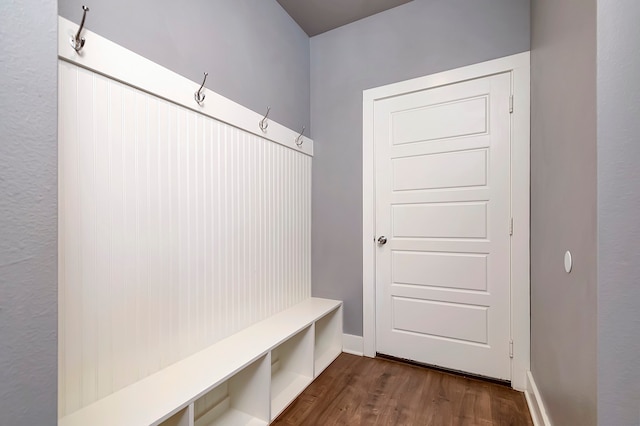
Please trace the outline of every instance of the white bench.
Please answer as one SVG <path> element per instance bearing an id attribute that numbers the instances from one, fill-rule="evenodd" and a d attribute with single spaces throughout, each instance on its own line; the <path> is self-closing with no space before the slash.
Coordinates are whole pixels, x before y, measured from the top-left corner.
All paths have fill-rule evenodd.
<path id="1" fill-rule="evenodd" d="M 163 426 L 268 425 L 342 352 L 342 301 L 311 298 L 237 333 L 189 357 L 75 412 L 59 420 L 59 426 L 134 426 L 159 425 Z"/>

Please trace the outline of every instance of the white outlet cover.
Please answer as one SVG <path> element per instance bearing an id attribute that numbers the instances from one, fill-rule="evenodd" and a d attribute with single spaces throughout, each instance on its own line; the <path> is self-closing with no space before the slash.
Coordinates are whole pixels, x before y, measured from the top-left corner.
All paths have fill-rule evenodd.
<path id="1" fill-rule="evenodd" d="M 570 251 L 568 251 L 565 253 L 564 260 L 564 267 L 566 272 L 569 273 L 572 271 L 572 265 L 573 261 L 572 260 L 572 256 Z"/>

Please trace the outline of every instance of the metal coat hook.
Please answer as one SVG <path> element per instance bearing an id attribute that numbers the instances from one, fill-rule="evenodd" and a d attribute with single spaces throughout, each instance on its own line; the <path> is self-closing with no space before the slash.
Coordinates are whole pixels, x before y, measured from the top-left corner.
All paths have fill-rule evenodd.
<path id="1" fill-rule="evenodd" d="M 74 50 L 79 53 L 85 44 L 85 38 L 81 37 L 81 33 L 85 24 L 86 14 L 89 10 L 89 8 L 83 5 L 82 7 L 83 11 L 83 15 L 80 26 L 75 36 L 70 37 L 70 43 Z"/>
<path id="2" fill-rule="evenodd" d="M 200 87 L 196 93 L 195 91 L 194 98 L 199 105 L 203 105 L 202 104 L 205 99 L 205 94 L 201 91 L 204 87 L 208 74 L 208 73 L 205 72 L 203 81 Z"/>
<path id="3" fill-rule="evenodd" d="M 301 133 L 297 136 L 295 142 L 298 147 L 300 147 L 304 142 L 303 136 L 306 129 L 303 125 L 303 127 Z"/>
<path id="4" fill-rule="evenodd" d="M 268 118 L 270 110 L 270 106 L 269 108 L 268 106 L 267 111 L 263 119 L 259 122 L 259 126 L 262 131 L 265 132 L 266 132 L 269 124 L 268 122 Z"/>

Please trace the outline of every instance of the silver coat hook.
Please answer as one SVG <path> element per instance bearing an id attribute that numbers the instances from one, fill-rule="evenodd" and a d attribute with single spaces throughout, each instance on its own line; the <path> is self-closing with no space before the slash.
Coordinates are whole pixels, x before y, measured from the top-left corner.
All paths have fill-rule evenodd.
<path id="1" fill-rule="evenodd" d="M 301 146 L 304 142 L 303 136 L 306 129 L 303 125 L 303 127 L 301 133 L 296 137 L 295 142 L 298 147 L 302 147 Z"/>
<path id="2" fill-rule="evenodd" d="M 85 23 L 86 15 L 89 10 L 89 8 L 83 5 L 82 7 L 83 11 L 83 15 L 80 26 L 75 36 L 70 37 L 70 43 L 76 52 L 78 52 L 82 49 L 85 44 L 85 38 L 80 36 L 83 29 Z"/>
<path id="3" fill-rule="evenodd" d="M 202 91 L 203 88 L 205 84 L 208 75 L 205 71 L 204 75 L 204 79 L 200 87 L 196 93 L 195 91 L 194 98 L 198 104 L 202 105 L 203 102 L 205 98 L 205 94 Z"/>
<path id="4" fill-rule="evenodd" d="M 262 131 L 265 132 L 266 132 L 269 124 L 267 119 L 268 119 L 269 114 L 270 110 L 270 106 L 269 108 L 268 106 L 267 111 L 263 119 L 259 122 L 259 126 Z"/>

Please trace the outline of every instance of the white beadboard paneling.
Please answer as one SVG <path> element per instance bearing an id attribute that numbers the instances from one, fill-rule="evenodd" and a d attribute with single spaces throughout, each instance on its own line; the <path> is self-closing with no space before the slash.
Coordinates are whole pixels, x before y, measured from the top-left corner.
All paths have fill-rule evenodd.
<path id="1" fill-rule="evenodd" d="M 180 360 L 252 324 L 310 297 L 310 243 L 311 157 L 62 60 L 59 64 L 59 149 L 60 349 L 59 410 L 62 417 Z"/>

